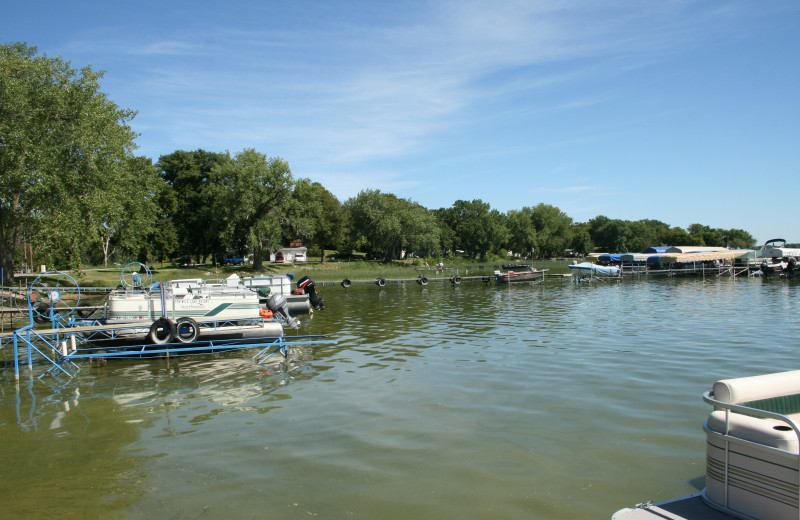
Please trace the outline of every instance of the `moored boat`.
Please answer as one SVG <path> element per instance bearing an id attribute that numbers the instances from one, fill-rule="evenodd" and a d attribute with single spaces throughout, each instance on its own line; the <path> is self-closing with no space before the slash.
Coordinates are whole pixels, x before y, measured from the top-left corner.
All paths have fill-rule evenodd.
<path id="1" fill-rule="evenodd" d="M 149 270 L 141 264 L 132 267 L 130 263 L 123 271 L 120 287 L 109 294 L 102 318 L 90 320 L 73 320 L 72 325 L 104 325 L 110 327 L 105 331 L 94 331 L 86 337 L 91 342 L 105 345 L 145 343 L 164 344 L 175 342 L 188 343 L 205 340 L 234 339 L 283 336 L 283 324 L 293 328 L 299 328 L 298 320 L 292 316 L 286 296 L 277 292 L 267 297 L 242 285 L 238 276 L 234 275 L 220 282 L 211 282 L 200 279 L 183 279 L 151 284 Z M 308 303 L 308 295 L 298 295 Z"/>
<path id="2" fill-rule="evenodd" d="M 620 274 L 620 270 L 618 266 L 606 266 L 600 265 L 590 262 L 584 262 L 580 263 L 575 263 L 568 265 L 569 268 L 572 273 L 583 276 L 596 276 L 600 275 L 607 276 L 617 276 Z"/>
<path id="3" fill-rule="evenodd" d="M 497 283 L 503 283 L 529 281 L 538 281 L 543 279 L 548 269 L 539 270 L 529 265 L 517 265 L 515 266 L 502 266 L 507 270 L 503 272 L 499 270 L 494 271 L 495 279 Z"/>

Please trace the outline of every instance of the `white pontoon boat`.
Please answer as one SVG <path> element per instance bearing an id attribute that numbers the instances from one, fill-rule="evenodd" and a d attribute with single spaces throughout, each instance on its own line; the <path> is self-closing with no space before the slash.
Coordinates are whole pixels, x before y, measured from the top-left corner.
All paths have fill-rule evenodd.
<path id="1" fill-rule="evenodd" d="M 644 503 L 630 509 L 624 509 L 612 515 L 612 520 L 682 519 L 687 520 L 728 519 L 735 518 L 753 520 L 797 520 L 800 516 L 800 493 L 798 489 L 798 470 L 800 466 L 800 370 L 794 371 L 724 380 L 715 383 L 712 390 L 704 394 L 703 399 L 714 408 L 703 425 L 706 435 L 706 487 L 700 494 L 656 504 Z"/>

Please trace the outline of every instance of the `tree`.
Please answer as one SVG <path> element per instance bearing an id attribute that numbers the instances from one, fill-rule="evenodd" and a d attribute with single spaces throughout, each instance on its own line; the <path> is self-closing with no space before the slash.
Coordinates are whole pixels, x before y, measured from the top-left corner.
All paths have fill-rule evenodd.
<path id="1" fill-rule="evenodd" d="M 306 223 L 298 229 L 297 234 L 303 238 L 311 240 L 309 245 L 317 246 L 320 251 L 321 262 L 325 264 L 325 248 L 337 249 L 341 246 L 344 226 L 344 213 L 340 202 L 334 195 L 317 182 L 313 182 L 308 179 L 299 179 L 295 186 L 293 195 L 298 204 L 298 210 L 303 217 Z"/>
<path id="2" fill-rule="evenodd" d="M 578 230 L 577 232 L 573 232 L 571 245 L 571 249 L 579 256 L 585 256 L 593 251 L 593 247 L 594 247 L 588 232 L 584 230 Z"/>
<path id="3" fill-rule="evenodd" d="M 157 166 L 160 175 L 172 189 L 172 197 L 166 196 L 161 199 L 162 209 L 166 209 L 163 204 L 169 204 L 174 231 L 177 235 L 178 249 L 187 256 L 190 263 L 199 262 L 207 255 L 222 248 L 220 241 L 223 225 L 216 214 L 221 213 L 220 204 L 226 204 L 229 200 L 221 201 L 216 198 L 211 175 L 213 169 L 230 161 L 229 154 L 208 152 L 201 149 L 194 151 L 177 151 L 159 158 Z"/>
<path id="4" fill-rule="evenodd" d="M 22 43 L 0 44 L 0 181 L 0 260 L 7 282 L 11 279 L 16 248 L 23 236 L 28 237 L 39 261 L 78 267 L 85 256 L 87 244 L 98 243 L 108 221 L 100 215 L 117 209 L 124 197 L 120 192 L 123 186 L 130 186 L 129 179 L 142 171 L 130 164 L 136 135 L 127 123 L 136 115 L 134 111 L 119 108 L 98 89 L 102 74 L 87 67 L 77 71 L 60 58 L 37 55 L 37 49 Z M 133 197 L 143 197 L 142 203 L 130 209 L 135 212 L 148 206 L 150 193 L 138 192 Z"/>
<path id="5" fill-rule="evenodd" d="M 363 190 L 356 197 L 349 199 L 345 204 L 350 215 L 351 231 L 351 244 L 363 244 L 368 250 L 381 252 L 386 260 L 391 260 L 400 256 L 400 252 L 405 249 L 430 251 L 436 249 L 440 241 L 439 226 L 435 215 L 417 203 L 375 190 Z"/>
<path id="6" fill-rule="evenodd" d="M 230 160 L 216 165 L 212 170 L 210 177 L 211 183 L 210 192 L 216 201 L 214 208 L 215 219 L 221 224 L 221 242 L 240 250 L 249 245 L 253 254 L 253 269 L 261 269 L 263 258 L 268 257 L 269 248 L 280 244 L 283 233 L 292 223 L 291 216 L 292 192 L 294 182 L 288 162 L 280 158 L 269 158 L 253 149 L 245 149 Z"/>
<path id="7" fill-rule="evenodd" d="M 668 224 L 655 220 L 641 220 L 633 222 L 627 222 L 630 233 L 630 237 L 627 245 L 629 251 L 638 252 L 652 246 L 664 245 L 662 238 L 669 228 Z"/>
<path id="8" fill-rule="evenodd" d="M 533 226 L 536 231 L 536 248 L 540 255 L 546 257 L 561 256 L 571 242 L 571 231 L 572 219 L 555 206 L 540 203 L 530 210 L 531 218 Z"/>
<path id="9" fill-rule="evenodd" d="M 114 188 L 101 193 L 91 194 L 95 199 L 89 206 L 86 218 L 91 221 L 99 232 L 99 238 L 92 243 L 99 242 L 103 252 L 103 265 L 107 265 L 109 257 L 114 251 L 118 251 L 128 259 L 137 258 L 140 252 L 150 250 L 149 240 L 157 222 L 158 208 L 157 199 L 166 186 L 158 176 L 150 158 L 138 157 L 122 160 L 119 166 L 126 169 L 128 174 L 120 176 L 120 181 Z M 147 262 L 146 256 L 140 260 Z"/>
<path id="10" fill-rule="evenodd" d="M 756 239 L 749 233 L 740 229 L 729 229 L 724 232 L 725 245 L 734 249 L 754 249 L 756 246 Z"/>
<path id="11" fill-rule="evenodd" d="M 629 247 L 628 243 L 632 235 L 631 231 L 626 221 L 616 219 L 610 220 L 606 219 L 602 224 L 595 228 L 592 228 L 592 238 L 595 244 L 603 250 L 610 253 L 625 253 L 629 251 Z"/>
<path id="12" fill-rule="evenodd" d="M 520 210 L 512 210 L 507 213 L 508 221 L 508 227 L 510 235 L 509 246 L 511 250 L 520 253 L 534 251 L 537 243 L 537 237 L 536 230 L 533 225 L 532 215 L 532 211 L 530 207 L 525 207 Z"/>
<path id="13" fill-rule="evenodd" d="M 458 200 L 451 207 L 442 212 L 445 223 L 454 231 L 456 247 L 464 250 L 469 257 L 483 256 L 492 251 L 495 240 L 493 233 L 500 231 L 505 233 L 505 229 L 501 227 L 496 215 L 492 216 L 491 206 L 479 199 L 470 201 Z"/>

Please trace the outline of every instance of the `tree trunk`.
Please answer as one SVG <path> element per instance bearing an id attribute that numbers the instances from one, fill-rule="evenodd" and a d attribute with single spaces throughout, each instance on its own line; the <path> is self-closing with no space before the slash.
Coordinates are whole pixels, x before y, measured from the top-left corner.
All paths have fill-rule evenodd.
<path id="1" fill-rule="evenodd" d="M 2 268 L 2 282 L 7 285 L 13 285 L 13 269 L 14 247 L 14 241 L 12 240 L 6 241 L 5 232 L 4 228 L 0 225 L 0 268 Z"/>
<path id="2" fill-rule="evenodd" d="M 258 240 L 254 245 L 253 256 L 253 263 L 252 267 L 253 271 L 257 271 L 262 270 L 264 249 L 262 241 Z"/>

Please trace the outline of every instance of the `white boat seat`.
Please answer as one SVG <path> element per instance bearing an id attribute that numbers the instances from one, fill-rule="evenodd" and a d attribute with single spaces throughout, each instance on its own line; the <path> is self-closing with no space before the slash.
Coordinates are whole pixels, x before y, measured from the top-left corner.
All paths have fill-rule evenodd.
<path id="1" fill-rule="evenodd" d="M 710 402 L 716 406 L 703 426 L 706 431 L 706 487 L 703 498 L 713 506 L 738 517 L 777 520 L 796 520 L 798 516 L 798 465 L 800 450 L 798 435 L 789 423 L 776 418 L 756 416 L 755 410 L 781 415 L 800 426 L 800 370 L 718 381 L 714 384 Z M 745 411 L 725 410 L 726 404 L 743 406 L 754 410 L 749 414 Z"/>
<path id="2" fill-rule="evenodd" d="M 736 413 L 731 414 L 729 435 L 741 439 L 776 448 L 791 453 L 800 454 L 797 435 L 786 423 L 777 420 L 753 417 Z M 707 421 L 708 428 L 719 433 L 724 433 L 726 428 L 726 413 L 719 410 L 711 413 Z M 800 423 L 800 414 L 793 414 L 788 417 Z"/>

